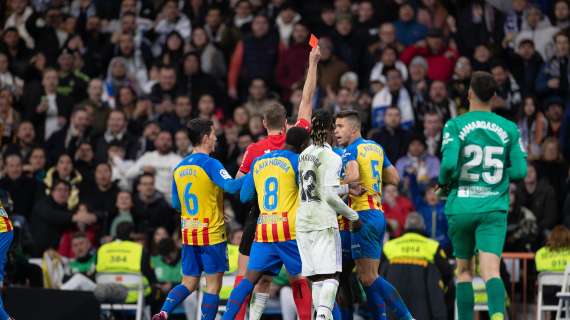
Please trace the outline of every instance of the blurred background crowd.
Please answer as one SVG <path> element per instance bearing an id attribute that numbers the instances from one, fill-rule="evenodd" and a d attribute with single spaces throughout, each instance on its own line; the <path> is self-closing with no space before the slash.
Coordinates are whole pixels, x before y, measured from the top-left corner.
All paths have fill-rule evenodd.
<path id="1" fill-rule="evenodd" d="M 517 123 L 530 162 L 528 176 L 518 184 L 512 184 L 506 251 L 533 252 L 543 245 L 551 229 L 560 224 L 570 227 L 570 52 L 570 3 L 566 0 L 455 0 L 310 0 L 2 0 L 0 4 L 0 188 L 11 195 L 11 216 L 18 231 L 8 267 L 8 282 L 39 286 L 45 284 L 26 262 L 29 257 L 66 257 L 80 264 L 93 260 L 92 249 L 114 238 L 121 222 L 134 223 L 134 239 L 144 243 L 153 260 L 152 266 L 177 268 L 179 216 L 170 206 L 171 169 L 192 150 L 186 130 L 188 120 L 198 117 L 214 121 L 219 143 L 215 155 L 234 176 L 247 146 L 263 137 L 262 107 L 278 101 L 286 106 L 293 122 L 296 117 L 308 60 L 310 32 L 318 36 L 322 55 L 318 68 L 318 87 L 313 106 L 335 112 L 356 108 L 363 118 L 364 135 L 381 144 L 403 178 L 400 187 L 385 186 L 383 204 L 391 238 L 402 235 L 408 213 L 417 211 L 425 220 L 425 233 L 451 253 L 442 202 L 435 196 L 434 189 L 440 163 L 441 129 L 447 120 L 468 111 L 467 92 L 472 71 L 490 71 L 500 86 L 492 105 L 495 112 Z M 236 198 L 226 197 L 225 215 L 233 244 L 239 243 L 241 225 L 247 212 Z M 71 268 L 63 278 L 74 272 L 90 273 L 91 269 Z M 169 285 L 158 285 L 166 293 Z"/>

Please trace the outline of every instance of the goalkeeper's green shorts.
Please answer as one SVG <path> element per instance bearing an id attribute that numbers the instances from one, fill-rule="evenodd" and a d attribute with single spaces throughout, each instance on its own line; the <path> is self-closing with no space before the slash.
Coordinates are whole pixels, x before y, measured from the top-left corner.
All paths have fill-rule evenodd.
<path id="1" fill-rule="evenodd" d="M 503 251 L 503 247 L 505 242 L 507 223 L 507 213 L 500 211 L 492 211 L 494 212 L 480 213 L 459 214 L 447 215 L 448 223 L 448 233 L 452 243 L 455 257 L 462 259 L 470 259 L 478 252 L 492 253 L 500 257 Z"/>

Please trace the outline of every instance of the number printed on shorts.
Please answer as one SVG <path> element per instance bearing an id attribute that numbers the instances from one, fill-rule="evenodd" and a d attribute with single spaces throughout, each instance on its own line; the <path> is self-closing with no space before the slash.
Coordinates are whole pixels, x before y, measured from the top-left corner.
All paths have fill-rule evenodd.
<path id="1" fill-rule="evenodd" d="M 463 164 L 459 180 L 473 182 L 478 182 L 481 178 L 488 184 L 496 184 L 500 182 L 503 176 L 504 164 L 502 160 L 497 158 L 503 155 L 504 151 L 504 147 L 496 146 L 487 146 L 483 148 L 478 145 L 471 144 L 466 146 L 463 150 L 463 157 L 472 159 Z M 482 164 L 482 169 L 476 170 L 479 172 L 471 172 L 475 169 L 481 167 Z M 482 174 L 477 173 L 482 171 Z"/>
<path id="2" fill-rule="evenodd" d="M 322 201 L 316 191 L 316 174 L 313 170 L 309 170 L 305 172 L 301 172 L 301 197 L 302 201 Z"/>
<path id="3" fill-rule="evenodd" d="M 274 210 L 277 208 L 278 200 L 278 181 L 276 177 L 270 177 L 265 181 L 264 196 L 264 208 L 269 211 Z"/>

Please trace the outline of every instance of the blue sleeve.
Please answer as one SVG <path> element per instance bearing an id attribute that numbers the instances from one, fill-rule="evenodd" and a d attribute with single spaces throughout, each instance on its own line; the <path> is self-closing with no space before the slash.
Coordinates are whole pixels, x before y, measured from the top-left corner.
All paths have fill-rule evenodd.
<path id="1" fill-rule="evenodd" d="M 251 170 L 248 174 L 243 177 L 243 184 L 240 193 L 240 200 L 242 203 L 246 203 L 250 201 L 254 198 L 255 194 L 255 186 L 252 172 Z"/>
<path id="2" fill-rule="evenodd" d="M 547 74 L 546 69 L 548 63 L 545 63 L 541 68 L 539 72 L 535 81 L 535 85 L 537 93 L 546 93 L 549 89 L 547 83 L 550 78 L 551 77 Z"/>
<path id="3" fill-rule="evenodd" d="M 406 174 L 409 179 L 410 184 L 409 185 L 409 192 L 415 207 L 418 209 L 423 206 L 425 205 L 424 199 L 423 199 L 420 188 L 419 187 L 417 182 L 417 178 L 415 174 Z"/>
<path id="4" fill-rule="evenodd" d="M 381 147 L 383 151 L 384 157 L 383 166 L 381 167 L 386 168 L 393 166 L 392 165 L 392 164 L 385 152 L 385 150 Z"/>
<path id="5" fill-rule="evenodd" d="M 234 194 L 241 188 L 244 179 L 239 179 L 235 180 L 231 178 L 231 177 L 227 171 L 219 161 L 215 159 L 210 159 L 204 164 L 204 169 L 212 181 L 226 192 Z"/>
<path id="6" fill-rule="evenodd" d="M 289 160 L 295 173 L 295 175 L 296 181 L 299 181 L 298 164 L 299 159 L 299 155 L 295 154 L 291 154 L 293 155 L 288 156 L 288 160 Z"/>
<path id="7" fill-rule="evenodd" d="M 357 146 L 354 144 L 352 144 L 345 149 L 345 153 L 343 154 L 343 158 L 345 158 L 347 163 L 350 161 L 356 161 L 357 159 L 358 152 L 357 151 Z"/>
<path id="8" fill-rule="evenodd" d="M 173 177 L 172 184 L 172 204 L 173 208 L 179 212 L 181 212 L 181 205 L 180 200 L 178 195 L 178 191 L 175 179 Z"/>

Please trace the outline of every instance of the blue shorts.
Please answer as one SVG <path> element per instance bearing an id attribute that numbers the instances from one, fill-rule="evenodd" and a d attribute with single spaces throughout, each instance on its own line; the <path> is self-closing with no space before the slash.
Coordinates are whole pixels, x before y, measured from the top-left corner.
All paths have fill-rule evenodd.
<path id="1" fill-rule="evenodd" d="M 351 231 L 351 242 L 352 258 L 355 260 L 363 258 L 380 259 L 381 255 L 386 225 L 385 219 L 382 211 L 378 210 L 365 210 L 357 212 L 362 222 L 362 228 L 357 231 Z"/>
<path id="2" fill-rule="evenodd" d="M 351 234 L 350 230 L 345 230 L 338 232 L 340 233 L 342 252 L 342 256 L 343 264 L 349 261 L 352 261 L 351 242 Z"/>
<path id="3" fill-rule="evenodd" d="M 296 240 L 288 240 L 290 241 L 265 243 L 263 242 L 255 242 L 252 244 L 248 266 L 248 270 L 252 270 L 265 273 L 272 275 L 277 275 L 284 264 L 290 276 L 294 276 L 301 273 L 301 259 Z"/>
<path id="4" fill-rule="evenodd" d="M 12 231 L 8 231 L 10 232 L 6 232 L 0 233 L 0 283 L 3 281 L 4 277 L 4 273 L 5 267 L 7 260 L 7 254 L 9 250 L 14 236 L 14 232 Z"/>
<path id="5" fill-rule="evenodd" d="M 183 275 L 198 277 L 204 272 L 207 274 L 223 273 L 229 270 L 227 251 L 227 242 L 223 242 L 218 244 L 205 246 L 187 245 L 183 245 L 182 250 L 182 269 Z"/>

